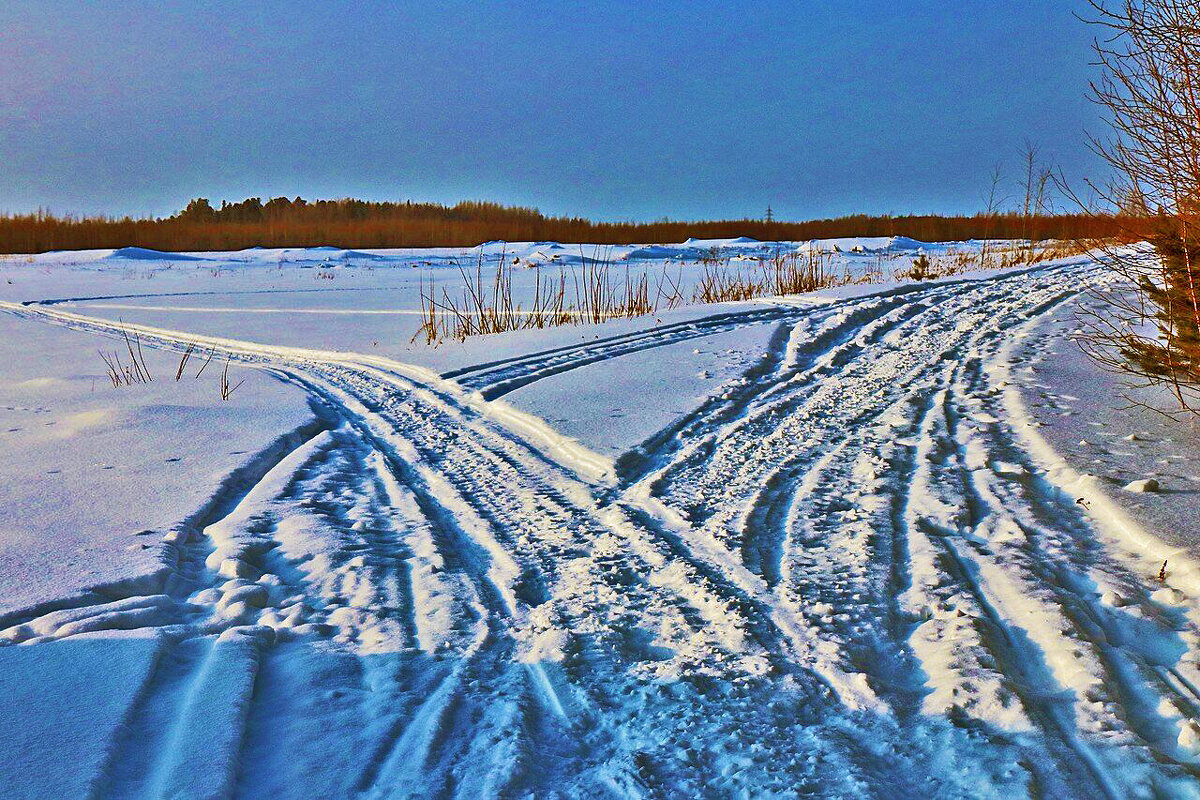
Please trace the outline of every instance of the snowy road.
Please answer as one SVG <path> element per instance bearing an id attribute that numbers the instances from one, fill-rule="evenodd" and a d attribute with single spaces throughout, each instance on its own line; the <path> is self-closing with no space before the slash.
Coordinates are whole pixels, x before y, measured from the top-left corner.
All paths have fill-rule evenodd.
<path id="1" fill-rule="evenodd" d="M 1194 575 L 1182 571 L 1165 585 L 1088 499 L 1065 489 L 1016 392 L 1020 342 L 1038 320 L 1100 276 L 1099 266 L 1075 262 L 987 280 L 944 283 L 813 306 L 771 306 L 668 325 L 437 375 L 384 360 L 207 339 L 238 358 L 259 364 L 312 395 L 323 422 L 229 478 L 215 502 L 169 536 L 173 575 L 151 591 L 10 615 L 2 637 L 34 648 L 121 631 L 152 637 L 156 655 L 90 783 L 94 796 L 381 797 L 596 796 L 633 797 L 1200 797 L 1200 670 Z M 616 358 L 651 369 L 656 350 L 753 322 L 775 325 L 769 345 L 742 378 L 613 464 L 496 399 L 539 380 Z M 116 326 L 56 308 L 4 304 L 10 313 L 95 331 Z M 142 341 L 167 347 L 196 337 L 144 328 Z"/>

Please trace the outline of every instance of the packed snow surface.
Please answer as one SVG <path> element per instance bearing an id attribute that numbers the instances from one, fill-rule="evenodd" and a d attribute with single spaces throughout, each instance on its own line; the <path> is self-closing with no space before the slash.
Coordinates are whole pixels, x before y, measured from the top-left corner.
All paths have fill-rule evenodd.
<path id="1" fill-rule="evenodd" d="M 173 256 L 102 252 L 11 258 L 0 265 L 6 372 L 0 385 L 11 423 L 0 546 L 3 797 L 1072 797 L 1199 797 L 1200 577 L 1191 553 L 1127 515 L 1118 485 L 1087 480 L 1075 454 L 1059 455 L 1044 401 L 1066 394 L 1030 372 L 1045 361 L 1044 325 L 1108 273 L 1087 257 L 919 285 L 853 286 L 815 296 L 682 309 L 598 326 L 517 332 L 434 348 L 409 344 L 419 276 L 453 282 L 457 250 L 352 252 L 314 248 Z M 728 240 L 612 249 L 607 258 L 673 263 L 718 252 L 823 246 L 851 270 L 889 253 L 951 247 L 891 240 L 785 243 Z M 134 334 L 153 359 L 154 382 L 112 388 L 98 357 Z M 188 345 L 249 381 L 221 402 L 208 375 L 174 381 L 174 365 Z M 479 252 L 534 262 L 578 258 L 594 246 L 488 243 Z M 1173 490 L 1178 466 L 1152 474 Z"/>

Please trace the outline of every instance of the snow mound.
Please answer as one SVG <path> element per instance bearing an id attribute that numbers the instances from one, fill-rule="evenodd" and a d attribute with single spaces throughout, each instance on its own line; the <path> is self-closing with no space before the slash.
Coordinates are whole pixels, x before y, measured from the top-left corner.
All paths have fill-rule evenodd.
<path id="1" fill-rule="evenodd" d="M 811 240 L 801 244 L 796 248 L 798 252 L 826 252 L 871 253 L 913 251 L 929 249 L 932 245 L 904 236 L 894 236 L 890 237 L 846 237 Z"/>
<path id="2" fill-rule="evenodd" d="M 889 245 L 886 249 L 895 250 L 912 250 L 927 249 L 931 244 L 923 242 L 904 236 L 896 236 L 891 238 Z"/>
<path id="3" fill-rule="evenodd" d="M 320 246 L 309 248 L 280 250 L 278 259 L 285 262 L 315 262 L 320 263 L 366 261 L 380 261 L 387 260 L 386 256 L 359 251 L 328 246 Z"/>
<path id="4" fill-rule="evenodd" d="M 1147 478 L 1131 481 L 1123 487 L 1126 491 L 1134 493 L 1156 493 L 1160 491 L 1160 483 L 1154 478 Z"/>
<path id="5" fill-rule="evenodd" d="M 702 247 L 725 246 L 740 244 L 761 244 L 761 241 L 745 236 L 722 239 L 705 239 L 689 238 L 682 244 L 686 246 Z"/>
<path id="6" fill-rule="evenodd" d="M 166 252 L 140 247 L 124 247 L 112 251 L 110 258 L 143 261 L 202 261 L 208 259 L 198 256 Z"/>

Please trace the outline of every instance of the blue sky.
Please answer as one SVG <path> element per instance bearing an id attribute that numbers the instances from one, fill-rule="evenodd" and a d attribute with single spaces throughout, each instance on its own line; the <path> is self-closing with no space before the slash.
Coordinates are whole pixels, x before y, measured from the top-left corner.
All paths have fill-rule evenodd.
<path id="1" fill-rule="evenodd" d="M 1103 130 L 1096 110 L 1086 99 L 1092 32 L 1073 17 L 1083 0 L 1001 0 L 986 3 L 849 0 L 842 2 L 524 2 L 380 3 L 159 0 L 15 2 L 0 6 L 0 211 L 24 211 L 43 206 L 60 212 L 169 213 L 196 195 L 219 199 L 283 195 L 433 200 L 488 199 L 607 219 L 758 217 L 769 203 L 780 218 L 797 219 L 851 213 L 975 211 L 984 204 L 992 165 L 1002 160 L 1014 184 L 1022 142 L 1032 140 L 1077 180 L 1101 169 L 1086 149 L 1085 132 Z"/>

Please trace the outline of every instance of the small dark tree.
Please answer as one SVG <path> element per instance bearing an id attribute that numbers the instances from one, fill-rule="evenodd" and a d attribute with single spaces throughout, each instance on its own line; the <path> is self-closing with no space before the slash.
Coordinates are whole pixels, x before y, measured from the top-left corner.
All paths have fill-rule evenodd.
<path id="1" fill-rule="evenodd" d="M 1139 276 L 1139 289 L 1152 303 L 1150 314 L 1159 333 L 1159 337 L 1129 336 L 1122 349 L 1123 354 L 1144 374 L 1161 377 L 1175 384 L 1183 384 L 1189 389 L 1200 385 L 1200 315 L 1196 306 L 1197 288 L 1200 284 L 1200 242 L 1197 238 L 1197 231 L 1189 228 L 1182 234 L 1178 223 L 1166 220 L 1151 238 L 1159 263 L 1158 275 L 1144 274 Z M 1181 386 L 1180 392 L 1186 408 L 1191 393 Z"/>

